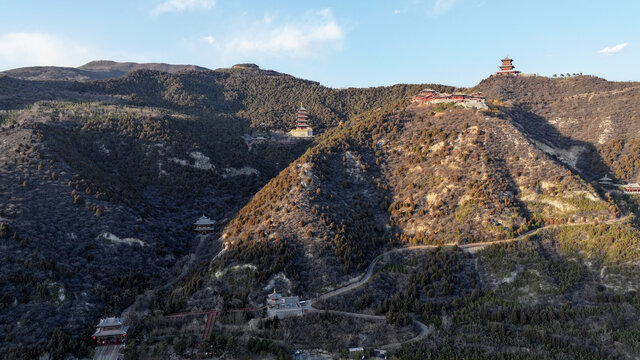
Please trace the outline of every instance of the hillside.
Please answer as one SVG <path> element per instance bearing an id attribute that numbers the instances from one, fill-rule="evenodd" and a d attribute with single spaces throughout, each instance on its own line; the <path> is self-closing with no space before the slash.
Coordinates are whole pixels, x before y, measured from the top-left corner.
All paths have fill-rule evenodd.
<path id="1" fill-rule="evenodd" d="M 616 216 L 616 206 L 603 200 L 590 185 L 535 147 L 513 124 L 505 114 L 458 109 L 443 109 L 435 113 L 433 108 L 412 105 L 408 107 L 392 107 L 374 112 L 330 132 L 319 143 L 267 184 L 236 216 L 222 231 L 221 238 L 227 249 L 220 261 L 213 263 L 209 275 L 233 265 L 243 266 L 248 263 L 256 266 L 255 285 L 266 283 L 307 295 L 317 294 L 352 277 L 386 247 L 401 245 L 457 243 L 461 244 L 514 237 L 545 224 L 577 222 L 595 218 L 605 219 Z M 257 290 L 241 301 L 261 298 L 263 291 Z M 179 290 L 171 301 L 181 298 Z"/>
<path id="2" fill-rule="evenodd" d="M 564 146 L 552 132 L 542 132 L 548 121 L 511 97 L 493 98 L 487 112 L 452 107 L 395 104 L 361 115 L 323 135 L 314 146 L 261 189 L 219 233 L 226 249 L 158 300 L 155 308 L 168 312 L 188 308 L 214 308 L 222 310 L 221 324 L 234 327 L 259 314 L 244 312 L 241 317 L 228 310 L 257 307 L 274 287 L 282 293 L 299 295 L 331 313 L 385 317 L 391 334 L 401 330 L 416 319 L 434 327 L 435 333 L 427 339 L 403 345 L 394 355 L 404 359 L 452 357 L 504 358 L 632 358 L 640 348 L 633 336 L 638 330 L 637 272 L 640 246 L 637 199 L 622 194 L 606 193 L 591 181 L 602 164 L 583 162 L 580 167 L 549 151 L 545 144 Z M 327 335 L 325 343 L 305 334 L 317 332 L 314 322 L 321 321 L 327 328 L 343 322 L 343 318 L 318 319 L 311 314 L 271 329 L 268 320 L 256 320 L 260 330 L 249 327 L 248 334 L 330 350 L 372 344 L 367 335 L 358 340 L 345 335 L 366 331 L 366 324 L 350 324 L 343 337 Z M 598 147 L 590 138 L 566 134 L 566 141 Z M 163 343 L 144 328 L 145 347 Z M 347 289 L 328 299 L 317 297 L 334 288 Z M 548 82 L 561 80 L 516 78 L 526 86 L 535 81 Z M 368 268 L 369 280 L 355 282 Z M 627 85 L 603 82 L 602 88 Z M 587 104 L 585 112 L 600 110 Z M 241 345 L 227 351 L 244 351 Z"/>
<path id="3" fill-rule="evenodd" d="M 367 89 L 335 90 L 273 71 L 242 67 L 217 71 L 190 71 L 172 74 L 148 70 L 135 71 L 119 79 L 78 84 L 62 81 L 30 81 L 0 76 L 0 172 L 0 229 L 3 267 L 0 271 L 0 323 L 16 325 L 0 326 L 0 351 L 10 358 L 22 354 L 61 353 L 86 354 L 90 339 L 86 334 L 100 317 L 117 315 L 145 291 L 157 289 L 180 279 L 194 264 L 214 256 L 218 248 L 195 238 L 191 225 L 203 212 L 221 224 L 232 217 L 257 191 L 303 153 L 313 142 L 305 141 L 283 144 L 276 139 L 293 124 L 296 107 L 303 98 L 308 108 L 322 111 L 311 120 L 320 132 L 348 119 L 351 113 L 368 110 L 405 97 L 420 85 Z M 247 146 L 246 136 L 265 136 L 267 140 Z M 56 341 L 50 337 L 55 329 Z M 271 126 L 258 125 L 267 121 Z"/>
<path id="4" fill-rule="evenodd" d="M 81 66 L 75 67 L 38 66 L 18 68 L 4 71 L 3 73 L 13 78 L 25 80 L 50 81 L 86 81 L 107 79 L 120 77 L 132 71 L 145 69 L 171 73 L 190 70 L 204 71 L 209 69 L 193 65 L 176 65 L 160 63 L 148 63 L 118 62 L 102 60 L 100 61 L 93 61 Z"/>
<path id="5" fill-rule="evenodd" d="M 46 352 L 59 359 L 67 353 L 82 357 L 89 353 L 91 328 L 99 318 L 132 309 L 129 358 L 143 358 L 197 343 L 199 324 L 164 319 L 163 314 L 199 309 L 218 309 L 221 332 L 199 345 L 202 351 L 246 355 L 267 348 L 274 355 L 294 343 L 338 352 L 345 347 L 425 339 L 400 348 L 396 355 L 403 359 L 439 348 L 440 354 L 459 356 L 477 348 L 489 357 L 495 353 L 543 356 L 556 352 L 570 357 L 622 357 L 637 350 L 633 337 L 637 330 L 636 273 L 640 235 L 636 219 L 640 212 L 637 198 L 607 192 L 593 181 L 607 171 L 621 179 L 632 179 L 639 165 L 634 83 L 614 83 L 595 78 L 490 77 L 476 87 L 488 96 L 489 110 L 409 104 L 409 99 L 425 86 L 452 93 L 455 88 L 439 85 L 401 85 L 364 89 L 333 89 L 248 63 L 226 69 L 167 72 L 140 68 L 116 79 L 82 82 L 23 80 L 0 75 L 0 259 L 5 265 L 0 274 L 0 347 L 6 358 L 30 358 Z M 312 300 L 317 309 L 330 310 L 280 324 L 257 319 L 265 295 L 274 290 Z M 287 143 L 278 140 L 294 123 L 295 109 L 303 102 L 317 138 Z M 212 237 L 195 238 L 191 225 L 203 212 L 219 223 Z M 621 326 L 608 338 L 598 336 L 613 321 Z M 330 299 L 317 297 L 333 289 L 343 289 Z M 92 63 L 89 68 L 98 71 L 113 64 Z M 604 346 L 611 338 L 620 343 L 613 348 Z M 356 282 L 366 271 L 369 281 Z"/>
<path id="6" fill-rule="evenodd" d="M 123 98 L 132 104 L 144 104 L 176 109 L 190 113 L 203 111 L 231 113 L 248 120 L 254 129 L 287 131 L 295 125 L 295 119 L 290 113 L 302 104 L 309 112 L 309 119 L 315 133 L 319 133 L 363 112 L 397 101 L 405 101 L 423 87 L 430 86 L 442 91 L 453 91 L 453 87 L 432 84 L 413 85 L 401 84 L 387 87 L 335 89 L 325 87 L 316 82 L 297 78 L 270 70 L 264 70 L 254 66 L 236 66 L 231 68 L 202 72 L 189 71 L 177 74 L 171 74 L 148 70 L 141 70 L 130 73 L 121 78 L 97 82 L 77 84 L 69 88 L 88 96 L 94 94 L 106 94 Z"/>
<path id="7" fill-rule="evenodd" d="M 640 114 L 636 105 L 640 99 L 640 84 L 636 82 L 612 82 L 592 76 L 577 76 L 556 79 L 543 77 L 494 77 L 482 81 L 477 87 L 490 98 L 503 101 L 513 107 L 504 107 L 530 137 L 537 141 L 539 147 L 549 154 L 556 157 L 590 179 L 597 179 L 607 173 L 621 181 L 637 182 L 640 169 L 640 163 L 636 160 L 640 149 L 636 131 L 640 126 Z"/>

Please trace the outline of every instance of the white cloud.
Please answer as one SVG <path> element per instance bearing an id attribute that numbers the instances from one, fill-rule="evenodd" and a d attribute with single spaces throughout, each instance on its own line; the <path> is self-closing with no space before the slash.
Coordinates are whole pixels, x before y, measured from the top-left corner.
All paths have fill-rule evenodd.
<path id="1" fill-rule="evenodd" d="M 78 66 L 85 62 L 90 61 L 93 53 L 88 47 L 77 44 L 71 40 L 50 35 L 38 33 L 31 33 L 19 32 L 0 35 L 0 65 L 4 68 L 9 68 L 25 66 L 50 65 L 63 66 Z"/>
<path id="2" fill-rule="evenodd" d="M 335 21 L 331 9 L 324 9 L 317 12 L 310 12 L 285 23 L 278 22 L 274 16 L 268 16 L 269 21 L 263 20 L 255 23 L 246 30 L 226 41 L 221 45 L 225 55 L 231 57 L 244 56 L 259 56 L 305 58 L 341 49 L 344 36 L 344 32 L 341 26 Z"/>
<path id="3" fill-rule="evenodd" d="M 215 39 L 212 35 L 206 35 L 208 36 L 203 36 L 201 39 L 207 43 L 211 45 L 213 45 L 214 44 L 216 40 Z"/>
<path id="4" fill-rule="evenodd" d="M 598 51 L 598 53 L 605 55 L 611 55 L 616 54 L 622 51 L 628 44 L 627 42 L 610 47 L 608 46 Z"/>
<path id="5" fill-rule="evenodd" d="M 438 15 L 446 12 L 452 8 L 456 1 L 457 0 L 436 0 L 436 1 L 432 9 L 434 13 L 434 14 Z"/>
<path id="6" fill-rule="evenodd" d="M 164 13 L 173 12 L 183 12 L 188 10 L 201 9 L 209 9 L 215 7 L 215 2 L 212 0 L 166 0 L 159 4 L 151 11 L 151 15 L 160 15 Z"/>
<path id="7" fill-rule="evenodd" d="M 12 33 L 0 34 L 0 70 L 29 66 L 63 66 L 76 67 L 93 60 L 107 59 L 112 60 L 146 62 L 159 58 L 159 54 L 111 50 L 77 42 L 71 38 L 42 33 L 28 32 L 16 32 Z"/>

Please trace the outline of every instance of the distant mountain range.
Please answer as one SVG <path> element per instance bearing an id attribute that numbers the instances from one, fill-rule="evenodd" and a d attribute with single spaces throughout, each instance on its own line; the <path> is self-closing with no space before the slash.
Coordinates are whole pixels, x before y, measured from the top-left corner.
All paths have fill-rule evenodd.
<path id="1" fill-rule="evenodd" d="M 74 81 L 86 81 L 116 78 L 120 77 L 132 71 L 144 69 L 172 73 L 191 70 L 202 71 L 211 70 L 206 68 L 194 65 L 175 65 L 163 63 L 149 63 L 119 62 L 104 60 L 92 61 L 82 66 L 76 67 L 39 66 L 18 68 L 5 71 L 3 73 L 12 77 L 25 80 L 51 80 Z"/>

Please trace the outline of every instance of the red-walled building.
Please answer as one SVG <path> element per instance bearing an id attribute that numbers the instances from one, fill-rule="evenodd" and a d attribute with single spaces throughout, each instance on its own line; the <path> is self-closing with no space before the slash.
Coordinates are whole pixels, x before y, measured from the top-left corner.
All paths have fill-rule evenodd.
<path id="1" fill-rule="evenodd" d="M 482 93 L 478 92 L 471 94 L 453 93 L 455 94 L 439 93 L 432 89 L 424 89 L 416 96 L 412 100 L 413 103 L 426 103 L 430 104 L 445 103 L 454 103 L 459 104 L 465 107 L 471 107 L 483 109 L 486 109 L 485 98 Z"/>
<path id="2" fill-rule="evenodd" d="M 125 326 L 122 319 L 117 317 L 111 317 L 102 319 L 97 326 L 96 332 L 92 335 L 92 339 L 96 341 L 98 345 L 121 344 L 126 340 L 126 334 L 129 326 Z"/>

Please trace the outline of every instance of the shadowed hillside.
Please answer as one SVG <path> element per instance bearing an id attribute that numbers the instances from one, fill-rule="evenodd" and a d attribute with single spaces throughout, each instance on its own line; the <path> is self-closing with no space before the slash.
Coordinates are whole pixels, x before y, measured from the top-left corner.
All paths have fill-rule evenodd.
<path id="1" fill-rule="evenodd" d="M 505 111 L 509 112 L 528 135 L 538 142 L 539 147 L 582 173 L 590 179 L 596 179 L 608 173 L 624 181 L 637 181 L 640 163 L 637 159 L 640 154 L 640 145 L 638 141 L 637 130 L 640 126 L 640 110 L 636 107 L 640 97 L 640 84 L 633 82 L 612 82 L 592 76 L 579 76 L 555 79 L 543 77 L 501 77 L 493 76 L 481 82 L 478 86 L 489 98 L 507 102 L 512 107 L 502 107 Z"/>

